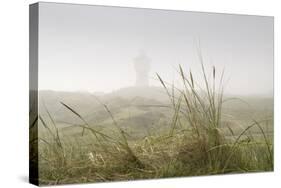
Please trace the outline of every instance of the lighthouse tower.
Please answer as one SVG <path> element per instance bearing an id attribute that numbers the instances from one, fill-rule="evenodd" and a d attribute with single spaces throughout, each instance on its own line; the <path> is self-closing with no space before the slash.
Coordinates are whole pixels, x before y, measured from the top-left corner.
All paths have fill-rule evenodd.
<path id="1" fill-rule="evenodd" d="M 150 64 L 150 60 L 146 55 L 144 51 L 142 50 L 136 58 L 134 58 L 134 66 L 136 74 L 136 78 L 135 85 L 137 87 L 148 87 L 149 85 L 149 78 Z"/>

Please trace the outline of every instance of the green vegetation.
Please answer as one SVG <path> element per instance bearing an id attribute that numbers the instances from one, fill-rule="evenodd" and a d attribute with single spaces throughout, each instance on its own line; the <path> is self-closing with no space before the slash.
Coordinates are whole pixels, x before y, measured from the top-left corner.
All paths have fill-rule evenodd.
<path id="1" fill-rule="evenodd" d="M 102 128 L 90 122 L 71 105 L 61 101 L 61 107 L 72 114 L 80 123 L 73 123 L 74 133 L 65 132 L 59 128 L 51 113 L 45 107 L 46 115 L 37 117 L 42 128 L 39 132 L 39 152 L 39 181 L 41 185 L 90 182 L 129 180 L 153 178 L 173 177 L 220 174 L 267 171 L 273 171 L 273 137 L 266 128 L 272 125 L 272 119 L 253 120 L 246 126 L 240 126 L 244 129 L 238 129 L 225 122 L 223 106 L 229 101 L 234 99 L 225 99 L 223 94 L 224 90 L 223 83 L 223 71 L 219 76 L 215 67 L 212 68 L 211 79 L 209 79 L 202 61 L 201 62 L 203 85 L 196 82 L 192 73 L 186 74 L 181 66 L 179 66 L 179 74 L 182 84 L 180 88 L 165 81 L 157 74 L 158 78 L 170 100 L 170 105 L 152 105 L 147 107 L 158 109 L 168 109 L 169 115 L 167 115 L 169 121 L 165 127 L 156 127 L 156 131 L 149 131 L 143 136 L 135 137 L 129 133 L 131 129 L 122 125 L 117 117 L 108 106 L 93 96 L 106 113 L 108 118 L 106 122 L 107 128 Z M 142 112 L 135 110 L 138 115 Z M 110 120 L 111 127 L 107 125 Z"/>

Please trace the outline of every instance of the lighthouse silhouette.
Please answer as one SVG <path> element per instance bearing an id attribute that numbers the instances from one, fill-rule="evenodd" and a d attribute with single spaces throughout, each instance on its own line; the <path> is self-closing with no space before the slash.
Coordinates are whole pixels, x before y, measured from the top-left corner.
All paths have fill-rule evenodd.
<path id="1" fill-rule="evenodd" d="M 150 60 L 147 56 L 144 50 L 140 50 L 138 56 L 134 58 L 134 66 L 136 74 L 135 86 L 138 87 L 148 87 L 149 85 L 149 78 L 150 64 Z"/>

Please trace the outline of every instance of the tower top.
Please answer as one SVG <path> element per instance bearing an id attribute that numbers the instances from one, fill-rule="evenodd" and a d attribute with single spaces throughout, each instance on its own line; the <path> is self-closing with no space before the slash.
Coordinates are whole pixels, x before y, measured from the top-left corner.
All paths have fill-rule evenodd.
<path id="1" fill-rule="evenodd" d="M 140 87 L 149 86 L 149 79 L 148 79 L 150 68 L 150 60 L 147 56 L 144 50 L 141 50 L 138 56 L 134 58 L 134 66 L 136 73 L 136 81 L 135 86 Z"/>

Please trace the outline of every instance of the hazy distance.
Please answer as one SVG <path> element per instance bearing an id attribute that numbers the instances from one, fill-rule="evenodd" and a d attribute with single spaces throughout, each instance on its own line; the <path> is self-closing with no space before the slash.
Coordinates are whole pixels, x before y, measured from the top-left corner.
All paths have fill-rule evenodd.
<path id="1" fill-rule="evenodd" d="M 217 14 L 194 12 L 125 8 L 46 3 L 40 3 L 39 7 L 39 90 L 110 92 L 121 88 L 135 86 L 136 80 L 135 61 L 142 51 L 149 60 L 148 81 L 150 86 L 161 86 L 154 73 L 159 73 L 164 79 L 170 82 L 177 81 L 177 74 L 176 69 L 180 63 L 186 71 L 192 70 L 196 73 L 200 73 L 200 66 L 197 51 L 199 38 L 206 67 L 216 66 L 220 72 L 225 67 L 225 77 L 228 81 L 226 92 L 230 94 L 247 95 L 270 95 L 273 91 L 273 17 Z M 200 78 L 198 74 L 194 76 Z"/>

